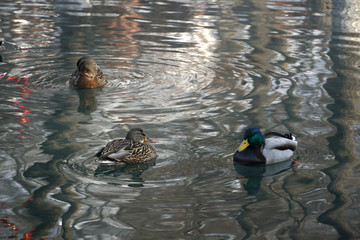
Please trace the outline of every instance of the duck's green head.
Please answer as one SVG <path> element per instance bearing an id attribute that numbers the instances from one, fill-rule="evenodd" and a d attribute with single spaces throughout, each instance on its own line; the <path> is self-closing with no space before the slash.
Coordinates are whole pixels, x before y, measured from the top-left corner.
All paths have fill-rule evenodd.
<path id="1" fill-rule="evenodd" d="M 245 131 L 242 143 L 241 144 L 237 149 L 237 151 L 241 151 L 245 150 L 248 146 L 256 147 L 260 147 L 263 143 L 263 137 L 261 131 L 257 128 L 250 128 Z"/>

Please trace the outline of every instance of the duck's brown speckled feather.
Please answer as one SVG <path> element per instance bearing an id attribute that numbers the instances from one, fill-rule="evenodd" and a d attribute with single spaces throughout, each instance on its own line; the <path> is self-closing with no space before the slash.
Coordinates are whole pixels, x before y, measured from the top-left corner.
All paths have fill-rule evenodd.
<path id="1" fill-rule="evenodd" d="M 96 154 L 100 161 L 103 160 L 114 161 L 114 163 L 138 163 L 147 161 L 152 159 L 157 156 L 154 146 L 146 142 L 142 143 L 136 143 L 126 139 L 117 139 L 110 142 Z M 122 150 L 126 153 L 120 159 L 116 159 L 108 156 Z"/>

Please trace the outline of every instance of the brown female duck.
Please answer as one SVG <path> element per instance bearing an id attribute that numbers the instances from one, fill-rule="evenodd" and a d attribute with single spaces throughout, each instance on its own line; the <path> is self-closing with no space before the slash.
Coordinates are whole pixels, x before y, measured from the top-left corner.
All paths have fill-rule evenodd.
<path id="1" fill-rule="evenodd" d="M 101 148 L 95 156 L 99 158 L 100 161 L 110 163 L 116 164 L 135 163 L 139 163 L 147 161 L 156 158 L 157 154 L 154 146 L 150 144 L 151 140 L 147 138 L 145 134 L 142 129 L 138 128 L 134 128 L 129 131 L 124 139 L 117 139 L 112 141 L 108 143 L 105 147 Z"/>
<path id="2" fill-rule="evenodd" d="M 105 78 L 103 73 L 100 68 L 92 58 L 85 56 L 80 58 L 77 62 L 77 68 L 71 76 L 69 82 L 71 86 L 81 88 L 91 88 L 100 87 L 104 85 L 105 83 Z"/>

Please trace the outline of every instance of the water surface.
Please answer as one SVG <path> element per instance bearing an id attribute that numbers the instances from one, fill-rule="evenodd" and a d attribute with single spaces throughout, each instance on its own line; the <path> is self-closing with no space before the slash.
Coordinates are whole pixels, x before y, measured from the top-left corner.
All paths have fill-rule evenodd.
<path id="1" fill-rule="evenodd" d="M 137 0 L 119 1 L 5 1 L 0 4 L 0 37 L 6 39 L 0 50 L 0 88 L 1 100 L 0 116 L 1 238 L 30 239 L 321 239 L 355 239 L 360 237 L 359 206 L 359 161 L 360 145 L 359 98 L 360 35 L 358 15 L 352 1 L 229 1 L 141 1 Z M 295 157 L 302 165 L 292 167 L 290 162 L 263 167 L 251 168 L 233 164 L 232 154 L 239 145 L 244 129 L 255 125 L 266 131 L 291 132 L 300 142 Z M 122 137 L 133 127 L 141 127 L 154 140 L 159 156 L 155 161 L 142 165 L 119 168 L 100 167 L 93 155 L 110 140 Z M 77 59 L 83 55 L 92 56 L 105 73 L 108 82 L 105 88 L 80 90 L 67 86 L 68 77 L 74 70 Z"/>

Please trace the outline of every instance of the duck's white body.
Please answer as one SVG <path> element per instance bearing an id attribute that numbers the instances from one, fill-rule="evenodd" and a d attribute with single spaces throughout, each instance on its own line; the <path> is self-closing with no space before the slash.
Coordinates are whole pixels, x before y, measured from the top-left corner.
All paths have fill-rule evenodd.
<path id="1" fill-rule="evenodd" d="M 294 151 L 297 147 L 297 142 L 294 136 L 291 136 L 292 139 L 276 136 L 271 136 L 264 139 L 265 141 L 262 151 L 262 153 L 264 156 L 266 160 L 266 164 L 271 164 L 281 162 L 287 160 L 289 160 L 293 155 Z"/>

